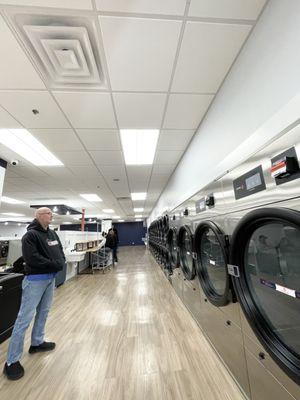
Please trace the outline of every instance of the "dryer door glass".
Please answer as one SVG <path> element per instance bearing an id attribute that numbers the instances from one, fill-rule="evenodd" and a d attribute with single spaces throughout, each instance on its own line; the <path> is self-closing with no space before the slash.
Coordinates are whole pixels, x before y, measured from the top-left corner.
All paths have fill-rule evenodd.
<path id="1" fill-rule="evenodd" d="M 170 246 L 171 246 L 170 250 L 172 263 L 175 267 L 175 265 L 177 261 L 177 244 L 176 231 L 173 230 L 172 238 Z"/>
<path id="2" fill-rule="evenodd" d="M 200 243 L 200 261 L 202 270 L 204 275 L 206 279 L 206 283 L 209 287 L 210 291 L 212 291 L 214 295 L 223 296 L 225 291 L 227 287 L 227 268 L 220 242 L 219 242 L 217 237 L 211 228 L 206 228 L 202 233 Z"/>
<path id="3" fill-rule="evenodd" d="M 192 236 L 188 230 L 184 229 L 181 236 L 180 245 L 181 262 L 183 271 L 187 279 L 194 279 L 195 274 L 194 261 L 193 262 Z"/>
<path id="4" fill-rule="evenodd" d="M 297 355 L 300 355 L 300 229 L 285 222 L 276 222 L 263 225 L 257 228 L 252 234 L 248 241 L 244 255 L 245 275 L 246 280 L 253 303 L 258 310 L 263 316 L 268 325 L 268 327 L 284 344 L 288 348 Z"/>

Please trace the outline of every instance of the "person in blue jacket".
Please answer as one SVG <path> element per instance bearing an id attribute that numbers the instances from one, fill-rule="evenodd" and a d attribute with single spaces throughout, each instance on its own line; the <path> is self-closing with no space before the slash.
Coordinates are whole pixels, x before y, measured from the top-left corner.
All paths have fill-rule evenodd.
<path id="1" fill-rule="evenodd" d="M 4 366 L 4 374 L 11 380 L 21 379 L 24 374 L 24 369 L 20 362 L 23 351 L 25 333 L 35 314 L 34 323 L 31 336 L 31 345 L 28 352 L 31 354 L 53 350 L 56 344 L 52 342 L 46 342 L 44 339 L 46 319 L 52 304 L 55 280 L 55 276 L 57 272 L 63 269 L 65 262 L 65 258 L 60 240 L 55 231 L 48 228 L 52 220 L 52 210 L 46 207 L 36 209 L 35 218 L 27 228 L 27 232 L 22 239 L 22 251 L 25 262 L 25 276 L 22 283 L 22 296 L 20 309 L 15 323 L 9 345 L 7 356 L 7 360 Z"/>

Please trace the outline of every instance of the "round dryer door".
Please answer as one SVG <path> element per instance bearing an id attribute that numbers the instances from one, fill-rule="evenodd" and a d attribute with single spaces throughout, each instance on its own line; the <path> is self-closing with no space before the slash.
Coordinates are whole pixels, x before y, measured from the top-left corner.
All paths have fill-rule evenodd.
<path id="1" fill-rule="evenodd" d="M 193 280 L 196 274 L 194 263 L 193 250 L 193 236 L 191 231 L 188 226 L 183 226 L 179 229 L 178 238 L 179 255 L 180 261 L 180 265 L 185 276 L 189 280 Z"/>
<path id="2" fill-rule="evenodd" d="M 258 338 L 272 357 L 290 377 L 299 384 L 300 380 L 300 212 L 287 209 L 265 208 L 250 212 L 242 219 L 236 228 L 232 238 L 231 251 L 231 269 L 235 272 L 234 285 L 242 307 L 248 321 Z"/>
<path id="3" fill-rule="evenodd" d="M 227 247 L 224 234 L 212 221 L 207 221 L 199 224 L 196 230 L 194 239 L 195 251 L 197 255 L 196 268 L 199 279 L 204 292 L 211 303 L 217 306 L 223 306 L 227 304 L 229 300 L 229 277 L 227 271 Z"/>
<path id="4" fill-rule="evenodd" d="M 172 269 L 176 268 L 177 264 L 177 232 L 176 228 L 170 228 L 167 235 L 167 246 L 169 254 L 169 260 L 171 269 Z"/>

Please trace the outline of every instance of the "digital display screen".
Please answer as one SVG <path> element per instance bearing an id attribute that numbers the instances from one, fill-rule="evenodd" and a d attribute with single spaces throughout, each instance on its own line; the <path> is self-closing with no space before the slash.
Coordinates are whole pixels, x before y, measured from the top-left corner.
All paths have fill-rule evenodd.
<path id="1" fill-rule="evenodd" d="M 250 190 L 256 187 L 261 185 L 262 183 L 262 182 L 261 178 L 260 173 L 256 173 L 256 174 L 249 177 L 245 180 L 247 190 Z"/>
<path id="2" fill-rule="evenodd" d="M 200 199 L 195 203 L 196 209 L 196 213 L 199 213 L 205 210 L 206 208 L 205 199 L 204 197 Z"/>
<path id="3" fill-rule="evenodd" d="M 201 201 L 199 204 L 200 211 L 201 210 L 205 209 L 205 201 Z"/>

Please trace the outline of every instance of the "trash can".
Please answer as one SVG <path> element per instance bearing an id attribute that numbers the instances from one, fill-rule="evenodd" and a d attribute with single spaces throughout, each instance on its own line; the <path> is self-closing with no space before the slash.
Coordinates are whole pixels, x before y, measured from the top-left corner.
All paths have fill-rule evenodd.
<path id="1" fill-rule="evenodd" d="M 0 273 L 0 343 L 6 340 L 11 335 L 16 318 L 17 317 L 21 302 L 22 290 L 22 281 L 24 276 L 23 274 L 9 273 Z"/>

